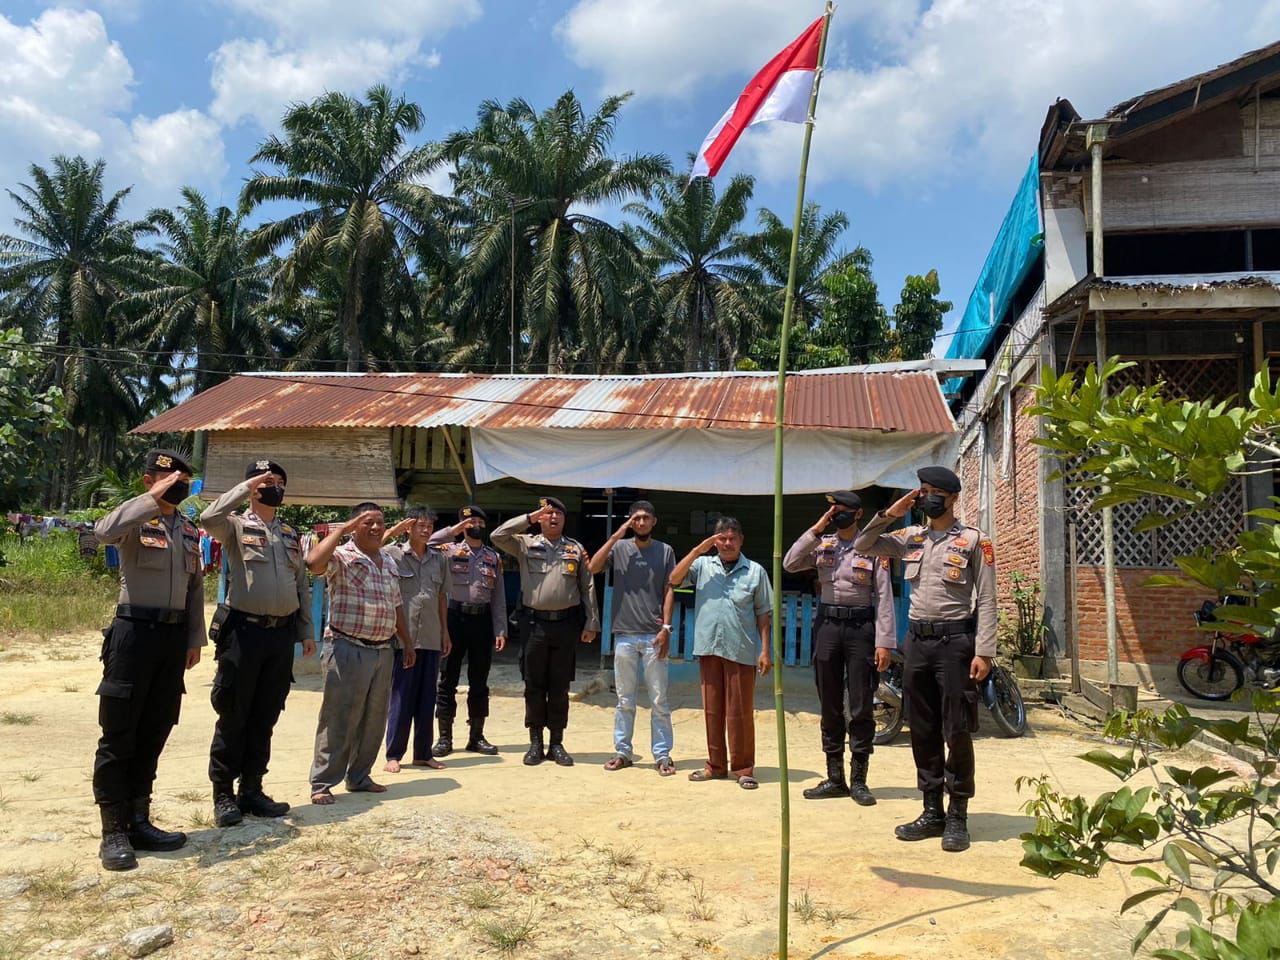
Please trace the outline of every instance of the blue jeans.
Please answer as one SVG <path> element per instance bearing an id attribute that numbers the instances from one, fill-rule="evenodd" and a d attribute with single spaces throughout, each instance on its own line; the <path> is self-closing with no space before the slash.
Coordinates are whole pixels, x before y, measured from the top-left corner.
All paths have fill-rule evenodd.
<path id="1" fill-rule="evenodd" d="M 632 747 L 640 668 L 643 661 L 645 685 L 652 703 L 651 718 L 651 745 L 655 762 L 669 757 L 673 744 L 673 733 L 670 707 L 668 701 L 668 662 L 665 658 L 659 659 L 655 645 L 656 634 L 642 635 L 620 635 L 615 638 L 614 662 L 615 680 L 618 702 L 615 714 L 614 744 L 617 754 L 633 761 L 639 759 Z"/>

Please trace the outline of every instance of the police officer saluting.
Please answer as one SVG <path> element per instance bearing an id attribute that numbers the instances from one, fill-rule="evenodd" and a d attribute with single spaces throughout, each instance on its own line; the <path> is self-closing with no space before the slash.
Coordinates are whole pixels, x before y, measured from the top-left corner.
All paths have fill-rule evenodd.
<path id="1" fill-rule="evenodd" d="M 870 757 L 874 749 L 874 695 L 878 680 L 877 670 L 887 669 L 897 637 L 888 562 L 858 551 L 853 545 L 862 511 L 860 497 L 851 491 L 827 494 L 828 510 L 787 552 L 783 565 L 790 573 L 817 568 L 821 593 L 815 631 L 814 671 L 821 708 L 822 747 L 827 760 L 827 778 L 803 793 L 807 800 L 849 796 L 862 806 L 877 803 L 866 783 Z M 844 701 L 847 688 L 849 703 L 848 733 L 851 756 L 849 784 L 844 783 L 843 757 L 846 728 Z M 825 534 L 830 523 L 835 522 L 836 533 Z"/>
<path id="2" fill-rule="evenodd" d="M 447 615 L 449 632 L 453 645 L 445 661 L 437 693 L 436 718 L 441 732 L 431 754 L 439 759 L 453 752 L 453 726 L 457 710 L 457 691 L 463 659 L 467 661 L 469 735 L 464 749 L 485 755 L 497 755 L 498 748 L 485 739 L 484 728 L 489 709 L 488 679 L 494 650 L 501 652 L 506 645 L 507 617 L 501 557 L 481 539 L 489 517 L 481 507 L 469 505 L 459 509 L 457 524 L 435 532 L 428 543 L 440 545 L 450 569 L 451 585 Z M 460 542 L 453 542 L 460 532 L 463 536 Z"/>
<path id="3" fill-rule="evenodd" d="M 216 822 L 223 827 L 237 825 L 246 813 L 261 817 L 281 817 L 290 810 L 289 804 L 272 800 L 262 789 L 269 758 L 272 733 L 290 689 L 295 642 L 302 642 L 305 657 L 315 653 L 310 595 L 298 529 L 278 519 L 276 513 L 284 498 L 288 475 L 282 466 L 265 458 L 249 463 L 245 481 L 226 492 L 201 513 L 204 529 L 221 542 L 228 565 L 227 598 L 214 617 L 216 672 L 210 698 L 218 717 L 211 745 L 209 768 Z M 247 499 L 250 506 L 240 514 L 231 511 Z M 233 786 L 239 777 L 238 796 Z"/>
<path id="4" fill-rule="evenodd" d="M 136 868 L 135 850 L 175 850 L 186 844 L 186 834 L 159 830 L 150 821 L 150 799 L 160 753 L 178 717 L 184 688 L 182 671 L 198 664 L 205 638 L 201 560 L 198 530 L 176 511 L 189 492 L 192 469 L 178 453 L 157 448 L 146 455 L 143 480 L 147 492 L 129 500 L 97 522 L 94 531 L 100 542 L 119 545 L 121 584 L 114 621 L 104 633 L 102 681 L 98 688 L 101 734 L 95 759 L 92 785 L 103 825 L 99 859 L 108 871 Z"/>
<path id="5" fill-rule="evenodd" d="M 563 747 L 563 732 L 568 720 L 569 688 L 575 669 L 576 642 L 591 643 L 599 632 L 600 626 L 588 554 L 580 543 L 563 535 L 566 512 L 561 500 L 544 496 L 535 512 L 510 519 L 492 533 L 493 544 L 517 559 L 521 577 L 522 602 L 530 611 L 531 622 L 525 637 L 524 663 L 526 723 L 531 742 L 522 762 L 534 766 L 549 758 L 562 766 L 572 766 L 573 760 Z M 543 727 L 549 728 L 550 742 L 544 753 Z M 538 523 L 542 532 L 536 536 L 523 532 Z"/>
<path id="6" fill-rule="evenodd" d="M 954 511 L 961 485 L 955 473 L 939 465 L 919 469 L 920 486 L 869 521 L 855 541 L 855 550 L 904 560 L 904 577 L 911 585 L 908 633 L 905 652 L 904 693 L 919 786 L 924 796 L 922 814 L 915 820 L 895 828 L 897 838 L 912 841 L 941 836 L 943 851 L 958 852 L 968 848 L 967 803 L 974 793 L 974 755 L 971 733 L 977 729 L 978 683 L 987 678 L 996 650 L 997 614 L 993 544 L 977 530 L 957 521 Z M 917 505 L 929 522 L 886 534 L 889 525 L 904 516 Z M 944 817 L 942 803 L 943 788 L 950 794 L 950 805 Z"/>

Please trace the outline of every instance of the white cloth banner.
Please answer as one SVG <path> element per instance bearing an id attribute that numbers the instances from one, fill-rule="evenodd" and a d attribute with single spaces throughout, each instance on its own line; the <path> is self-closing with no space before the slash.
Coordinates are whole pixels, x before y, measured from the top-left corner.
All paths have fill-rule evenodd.
<path id="1" fill-rule="evenodd" d="M 470 433 L 476 484 L 512 477 L 528 483 L 591 488 L 625 487 L 734 495 L 766 495 L 774 492 L 774 437 L 772 431 L 727 429 L 603 430 L 552 428 L 496 429 L 473 428 Z M 784 492 L 789 495 L 871 487 L 910 489 L 918 485 L 915 470 L 923 465 L 954 465 L 959 435 L 876 433 L 839 431 L 789 430 L 784 437 Z"/>

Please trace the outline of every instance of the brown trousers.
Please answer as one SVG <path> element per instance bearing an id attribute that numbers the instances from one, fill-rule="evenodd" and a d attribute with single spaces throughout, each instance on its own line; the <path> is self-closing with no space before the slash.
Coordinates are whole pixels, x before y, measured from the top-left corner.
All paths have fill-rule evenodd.
<path id="1" fill-rule="evenodd" d="M 723 776 L 729 773 L 734 777 L 753 776 L 755 755 L 754 709 L 753 704 L 756 669 L 755 664 L 742 664 L 716 656 L 701 656 L 699 660 L 701 688 L 707 736 L 708 760 L 705 768 L 710 775 Z M 729 747 L 726 751 L 726 733 Z"/>

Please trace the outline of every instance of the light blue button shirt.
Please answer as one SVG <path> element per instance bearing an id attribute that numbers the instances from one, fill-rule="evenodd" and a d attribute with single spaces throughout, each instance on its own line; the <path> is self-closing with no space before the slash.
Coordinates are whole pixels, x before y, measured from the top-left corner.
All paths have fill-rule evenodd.
<path id="1" fill-rule="evenodd" d="M 758 615 L 770 613 L 772 601 L 770 581 L 763 567 L 740 554 L 734 566 L 728 572 L 717 555 L 702 556 L 695 560 L 683 585 L 693 584 L 695 592 L 694 656 L 717 656 L 742 664 L 754 665 L 759 657 L 759 633 L 756 622 Z"/>

